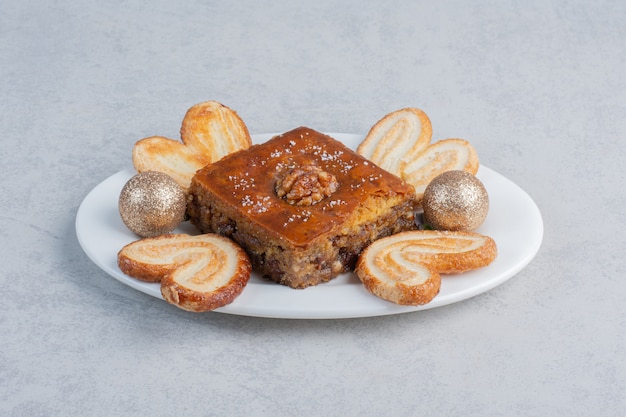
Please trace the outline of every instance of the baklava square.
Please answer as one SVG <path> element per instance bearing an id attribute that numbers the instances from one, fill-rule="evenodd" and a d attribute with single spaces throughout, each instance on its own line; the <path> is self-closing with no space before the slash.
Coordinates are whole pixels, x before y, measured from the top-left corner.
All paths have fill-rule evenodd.
<path id="1" fill-rule="evenodd" d="M 303 288 L 331 280 L 339 274 L 353 270 L 357 259 L 364 248 L 377 239 L 403 231 L 415 229 L 414 207 L 416 200 L 414 187 L 396 176 L 382 169 L 331 137 L 306 127 L 300 127 L 275 137 L 264 143 L 231 154 L 199 170 L 193 177 L 189 191 L 188 212 L 192 223 L 203 233 L 217 233 L 235 240 L 248 254 L 254 269 L 268 279 L 295 288 Z"/>

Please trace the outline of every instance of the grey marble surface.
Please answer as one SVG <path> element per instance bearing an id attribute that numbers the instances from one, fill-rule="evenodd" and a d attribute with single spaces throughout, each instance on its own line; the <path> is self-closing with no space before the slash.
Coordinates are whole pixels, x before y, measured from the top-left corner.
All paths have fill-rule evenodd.
<path id="1" fill-rule="evenodd" d="M 622 415 L 626 409 L 625 219 L 626 45 L 626 3 L 617 1 L 371 1 L 261 2 L 4 0 L 0 5 L 0 119 L 2 169 L 0 203 L 0 265 L 0 415 L 15 416 L 213 416 L 416 416 L 533 416 Z M 535 200 L 543 216 L 545 232 L 542 248 L 528 267 L 500 287 L 463 302 L 422 312 L 382 317 L 334 320 L 288 320 L 253 318 L 216 313 L 190 314 L 121 284 L 96 267 L 80 249 L 73 224 L 80 202 L 96 184 L 128 165 L 133 142 L 154 134 L 177 137 L 183 113 L 193 104 L 211 99 L 220 101 L 237 110 L 253 133 L 284 131 L 303 124 L 322 131 L 365 133 L 382 115 L 405 106 L 421 107 L 431 118 L 435 138 L 462 137 L 473 142 L 483 163 L 517 183 Z"/>

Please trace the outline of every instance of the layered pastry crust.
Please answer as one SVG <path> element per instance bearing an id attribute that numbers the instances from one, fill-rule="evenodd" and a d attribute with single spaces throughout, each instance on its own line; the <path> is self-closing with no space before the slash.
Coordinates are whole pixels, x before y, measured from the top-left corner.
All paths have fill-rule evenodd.
<path id="1" fill-rule="evenodd" d="M 417 230 L 397 234 L 376 241 L 363 251 L 356 265 L 355 272 L 369 292 L 381 298 L 402 305 L 422 305 L 431 301 L 440 292 L 441 280 L 440 274 L 451 274 L 462 273 L 489 265 L 497 255 L 497 248 L 494 240 L 487 236 L 472 232 L 454 231 Z"/>
<path id="2" fill-rule="evenodd" d="M 234 153 L 198 171 L 191 181 L 189 192 L 188 212 L 192 223 L 203 233 L 215 232 L 231 238 L 246 250 L 254 268 L 270 280 L 296 288 L 302 288 L 328 281 L 341 273 L 352 270 L 361 251 L 375 240 L 403 231 L 415 229 L 414 213 L 415 193 L 413 186 L 368 161 L 331 137 L 305 127 L 300 127 L 261 144 Z"/>
<path id="3" fill-rule="evenodd" d="M 393 112 L 386 115 L 373 126 L 357 149 L 358 153 L 381 167 L 403 179 L 415 187 L 419 205 L 421 204 L 425 189 L 432 179 L 444 172 L 452 170 L 464 170 L 475 175 L 479 167 L 479 161 L 476 151 L 468 141 L 461 139 L 444 139 L 431 143 L 432 135 L 432 126 L 429 118 L 422 110 L 415 108 L 405 108 Z"/>
<path id="4" fill-rule="evenodd" d="M 251 272 L 251 264 L 245 252 L 231 240 L 215 234 L 205 234 L 194 236 L 183 234 L 167 234 L 156 237 L 138 240 L 123 247 L 118 254 L 118 266 L 122 272 L 137 279 L 148 282 L 160 282 L 162 296 L 168 302 L 188 311 L 200 312 L 213 310 L 231 303 L 241 293 L 248 282 Z"/>
<path id="5" fill-rule="evenodd" d="M 138 172 L 155 171 L 162 172 L 174 178 L 184 190 L 188 189 L 191 179 L 197 170 L 209 163 L 215 162 L 224 156 L 235 151 L 248 148 L 251 144 L 251 138 L 246 125 L 234 110 L 216 101 L 206 101 L 195 105 L 188 109 L 183 119 L 180 131 L 182 141 L 172 139 L 160 136 L 153 136 L 142 139 L 136 142 L 133 148 L 132 157 L 133 165 Z"/>

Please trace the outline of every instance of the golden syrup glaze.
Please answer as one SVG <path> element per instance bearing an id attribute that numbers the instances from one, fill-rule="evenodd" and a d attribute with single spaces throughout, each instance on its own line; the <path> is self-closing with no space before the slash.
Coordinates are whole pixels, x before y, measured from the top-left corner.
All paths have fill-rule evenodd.
<path id="1" fill-rule="evenodd" d="M 365 200 L 370 196 L 388 197 L 398 195 L 414 195 L 414 188 L 396 176 L 378 167 L 330 136 L 306 127 L 300 127 L 275 137 L 262 144 L 257 144 L 229 155 L 217 162 L 206 166 L 197 172 L 192 181 L 192 192 L 211 194 L 237 213 L 237 217 L 253 222 L 269 235 L 284 239 L 295 245 L 305 245 L 315 239 L 335 233 Z M 300 206 L 290 204 L 276 194 L 275 187 L 276 180 L 285 169 L 309 165 L 315 165 L 334 175 L 339 183 L 338 189 L 331 195 L 312 205 Z"/>

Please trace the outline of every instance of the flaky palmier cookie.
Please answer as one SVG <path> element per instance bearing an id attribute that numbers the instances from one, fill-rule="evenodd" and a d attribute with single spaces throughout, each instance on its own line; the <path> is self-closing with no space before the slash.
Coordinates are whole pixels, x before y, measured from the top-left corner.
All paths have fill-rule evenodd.
<path id="1" fill-rule="evenodd" d="M 413 108 L 405 108 L 387 114 L 372 127 L 362 142 L 357 148 L 358 153 L 384 169 L 398 176 L 415 187 L 418 202 L 420 206 L 425 188 L 432 179 L 443 172 L 451 170 L 464 170 L 475 175 L 480 165 L 476 151 L 468 141 L 460 139 L 446 139 L 431 143 L 432 129 L 429 119 L 425 113 L 419 109 Z"/>
<path id="2" fill-rule="evenodd" d="M 179 141 L 160 136 L 154 136 L 142 139 L 136 143 L 133 149 L 132 156 L 133 165 L 138 172 L 157 171 L 171 176 L 185 191 L 189 188 L 191 180 L 196 171 L 200 169 L 206 165 L 205 161 L 206 159 L 198 157 L 194 150 Z"/>
<path id="3" fill-rule="evenodd" d="M 127 275 L 143 281 L 161 283 L 161 294 L 166 301 L 188 311 L 200 312 L 213 310 L 231 303 L 243 290 L 249 281 L 251 273 L 251 264 L 247 255 L 242 248 L 229 239 L 216 234 L 205 234 L 194 236 L 183 234 L 171 234 L 138 240 L 123 247 L 118 254 L 118 265 L 121 271 Z"/>
<path id="4" fill-rule="evenodd" d="M 159 136 L 154 136 L 142 139 L 135 143 L 132 154 L 133 165 L 138 172 L 151 171 L 157 171 L 165 173 L 171 176 L 187 191 L 192 177 L 198 169 L 240 149 L 247 149 L 252 143 L 247 127 L 237 113 L 228 107 L 216 101 L 207 101 L 193 106 L 185 113 L 180 130 L 182 142 Z"/>
<path id="5" fill-rule="evenodd" d="M 420 153 L 410 157 L 403 161 L 401 167 L 401 178 L 415 187 L 415 189 L 421 203 L 425 190 L 429 183 L 436 177 L 444 172 L 455 170 L 462 170 L 470 173 L 476 176 L 479 166 L 479 161 L 478 156 L 474 148 L 468 141 L 461 139 L 442 139 L 430 145 Z"/>
<path id="6" fill-rule="evenodd" d="M 471 232 L 427 231 L 410 231 L 400 233 L 377 240 L 364 250 L 357 261 L 355 272 L 369 292 L 388 301 L 403 305 L 420 305 L 427 304 L 439 293 L 441 282 L 440 274 L 460 273 L 489 265 L 497 255 L 497 248 L 494 240 L 490 237 Z"/>
<path id="7" fill-rule="evenodd" d="M 415 155 L 427 148 L 430 143 L 432 135 L 432 128 L 429 118 L 422 110 L 415 108 L 404 108 L 388 114 L 378 121 L 370 130 L 365 138 L 357 148 L 357 153 L 373 162 L 382 168 L 398 176 L 400 175 L 404 159 L 409 155 Z"/>

